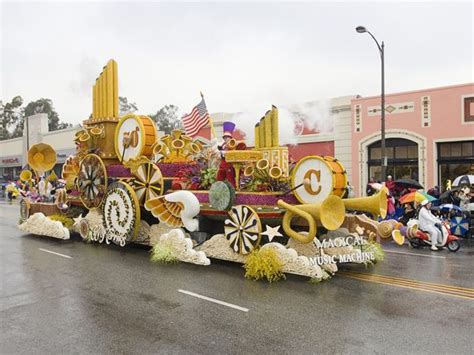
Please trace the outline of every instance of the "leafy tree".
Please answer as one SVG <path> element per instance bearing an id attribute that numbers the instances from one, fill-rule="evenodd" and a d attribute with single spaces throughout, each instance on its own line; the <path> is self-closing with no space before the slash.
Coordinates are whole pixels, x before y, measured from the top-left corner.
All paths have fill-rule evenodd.
<path id="1" fill-rule="evenodd" d="M 131 102 L 129 103 L 127 98 L 125 97 L 119 96 L 119 114 L 120 116 L 133 113 L 139 110 L 138 109 L 136 102 Z"/>
<path id="2" fill-rule="evenodd" d="M 165 132 L 165 134 L 170 134 L 173 129 L 182 128 L 182 122 L 178 115 L 178 107 L 174 105 L 166 105 L 159 110 L 153 115 L 149 116 L 156 122 L 158 130 Z"/>
<path id="3" fill-rule="evenodd" d="M 8 130 L 18 124 L 21 119 L 23 115 L 23 110 L 20 106 L 23 104 L 23 100 L 21 96 L 16 96 L 9 102 L 5 104 L 0 100 L 0 140 L 10 139 L 12 136 Z"/>
<path id="4" fill-rule="evenodd" d="M 53 131 L 63 129 L 72 126 L 71 124 L 60 122 L 59 115 L 54 109 L 52 101 L 53 100 L 43 98 L 31 102 L 25 107 L 24 112 L 24 117 L 26 117 L 37 114 L 42 113 L 46 113 L 48 116 L 48 127 L 49 131 Z M 17 129 L 20 130 L 20 128 Z"/>

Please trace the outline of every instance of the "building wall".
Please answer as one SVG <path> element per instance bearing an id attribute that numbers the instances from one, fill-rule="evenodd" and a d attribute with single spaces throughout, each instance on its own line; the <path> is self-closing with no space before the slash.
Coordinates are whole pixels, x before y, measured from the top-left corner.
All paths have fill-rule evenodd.
<path id="1" fill-rule="evenodd" d="M 386 95 L 386 138 L 403 138 L 418 142 L 419 177 L 420 183 L 427 187 L 438 185 L 437 158 L 436 143 L 444 141 L 462 141 L 474 139 L 474 122 L 464 122 L 464 98 L 474 96 L 474 83 L 465 84 Z M 351 101 L 352 119 L 351 129 L 352 133 L 352 156 L 353 182 L 357 193 L 363 192 L 368 181 L 367 164 L 367 146 L 376 141 L 380 140 L 381 120 L 380 109 L 380 96 L 363 98 L 355 98 Z"/>

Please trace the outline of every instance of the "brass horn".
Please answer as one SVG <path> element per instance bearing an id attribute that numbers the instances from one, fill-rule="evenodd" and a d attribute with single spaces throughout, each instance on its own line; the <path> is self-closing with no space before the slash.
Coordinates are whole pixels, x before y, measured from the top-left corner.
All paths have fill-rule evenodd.
<path id="1" fill-rule="evenodd" d="M 170 145 L 172 137 L 169 135 L 164 135 L 164 136 L 160 138 L 160 141 L 164 143 L 169 149 L 171 149 L 171 145 Z"/>
<path id="2" fill-rule="evenodd" d="M 266 159 L 265 158 L 258 160 L 255 167 L 254 173 L 256 177 L 264 178 L 268 177 L 269 163 L 270 162 Z"/>
<path id="3" fill-rule="evenodd" d="M 228 150 L 232 150 L 236 149 L 237 145 L 237 141 L 233 138 L 232 137 L 226 145 L 226 147 Z"/>
<path id="4" fill-rule="evenodd" d="M 28 152 L 28 163 L 33 170 L 40 173 L 45 172 L 51 170 L 55 166 L 56 162 L 56 152 L 50 145 L 42 143 L 33 145 Z"/>
<path id="5" fill-rule="evenodd" d="M 185 145 L 184 141 L 180 139 L 174 139 L 171 143 L 171 147 L 176 151 L 176 155 L 179 156 L 180 156 L 183 149 Z"/>
<path id="6" fill-rule="evenodd" d="M 178 129 L 174 129 L 171 133 L 172 137 L 175 139 L 180 139 L 183 134 L 183 131 Z"/>
<path id="7" fill-rule="evenodd" d="M 244 176 L 248 177 L 253 175 L 255 170 L 253 166 L 254 165 L 249 165 L 247 166 L 246 166 L 243 172 Z"/>
<path id="8" fill-rule="evenodd" d="M 346 199 L 342 200 L 344 204 L 346 209 L 358 211 L 362 211 L 371 213 L 375 217 L 380 216 L 382 219 L 386 217 L 387 211 L 387 195 L 386 188 L 382 188 L 378 193 L 368 197 L 354 198 Z"/>
<path id="9" fill-rule="evenodd" d="M 269 176 L 274 179 L 278 179 L 282 176 L 283 172 L 281 168 L 277 166 L 273 166 L 275 167 L 270 168 L 269 172 Z"/>
<path id="10" fill-rule="evenodd" d="M 32 172 L 29 170 L 23 170 L 20 174 L 20 180 L 26 182 L 31 180 L 32 178 Z"/>
<path id="11" fill-rule="evenodd" d="M 345 217 L 345 207 L 341 198 L 335 195 L 331 195 L 321 202 L 312 204 L 292 205 L 287 203 L 282 200 L 278 200 L 278 205 L 287 210 L 283 217 L 282 223 L 283 229 L 288 236 L 297 240 L 302 243 L 309 243 L 316 237 L 317 227 L 317 223 L 320 222 L 327 230 L 334 230 L 340 227 L 344 221 Z M 308 223 L 309 229 L 308 233 L 299 233 L 291 228 L 291 221 L 296 216 L 302 217 Z"/>
<path id="12" fill-rule="evenodd" d="M 202 150 L 202 145 L 199 144 L 195 142 L 191 142 L 189 145 L 189 150 L 191 153 L 192 154 L 197 154 L 201 152 Z"/>
<path id="13" fill-rule="evenodd" d="M 164 155 L 168 149 L 167 146 L 162 142 L 159 141 L 155 143 L 153 149 L 153 154 L 159 154 Z"/>
<path id="14" fill-rule="evenodd" d="M 266 159 L 259 159 L 256 164 L 256 168 L 260 170 L 264 170 L 268 169 L 269 165 L 269 161 Z"/>

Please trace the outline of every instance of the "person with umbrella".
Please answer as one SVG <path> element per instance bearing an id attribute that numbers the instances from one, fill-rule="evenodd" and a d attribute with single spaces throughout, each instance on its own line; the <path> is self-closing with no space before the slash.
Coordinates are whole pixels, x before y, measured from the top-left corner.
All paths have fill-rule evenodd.
<path id="1" fill-rule="evenodd" d="M 424 199 L 421 203 L 421 207 L 419 211 L 418 217 L 419 227 L 420 229 L 429 233 L 431 240 L 431 250 L 437 251 L 439 249 L 435 246 L 438 242 L 441 243 L 442 239 L 442 235 L 441 231 L 438 227 L 441 223 L 441 221 L 431 213 L 431 203 L 428 199 Z"/>

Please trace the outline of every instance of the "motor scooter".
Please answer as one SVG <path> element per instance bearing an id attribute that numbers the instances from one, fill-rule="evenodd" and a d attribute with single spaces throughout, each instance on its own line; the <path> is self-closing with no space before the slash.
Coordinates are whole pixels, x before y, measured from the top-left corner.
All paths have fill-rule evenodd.
<path id="1" fill-rule="evenodd" d="M 412 218 L 407 224 L 407 228 L 414 230 L 416 227 L 416 231 L 410 235 L 407 235 L 410 245 L 414 248 L 419 248 L 423 246 L 431 246 L 431 241 L 429 233 L 425 231 L 418 229 L 418 221 Z M 435 245 L 442 248 L 446 246 L 449 251 L 454 252 L 458 251 L 460 248 L 460 238 L 450 233 L 450 225 L 445 221 L 440 222 L 440 228 L 442 235 L 442 240 L 441 244 Z"/>

